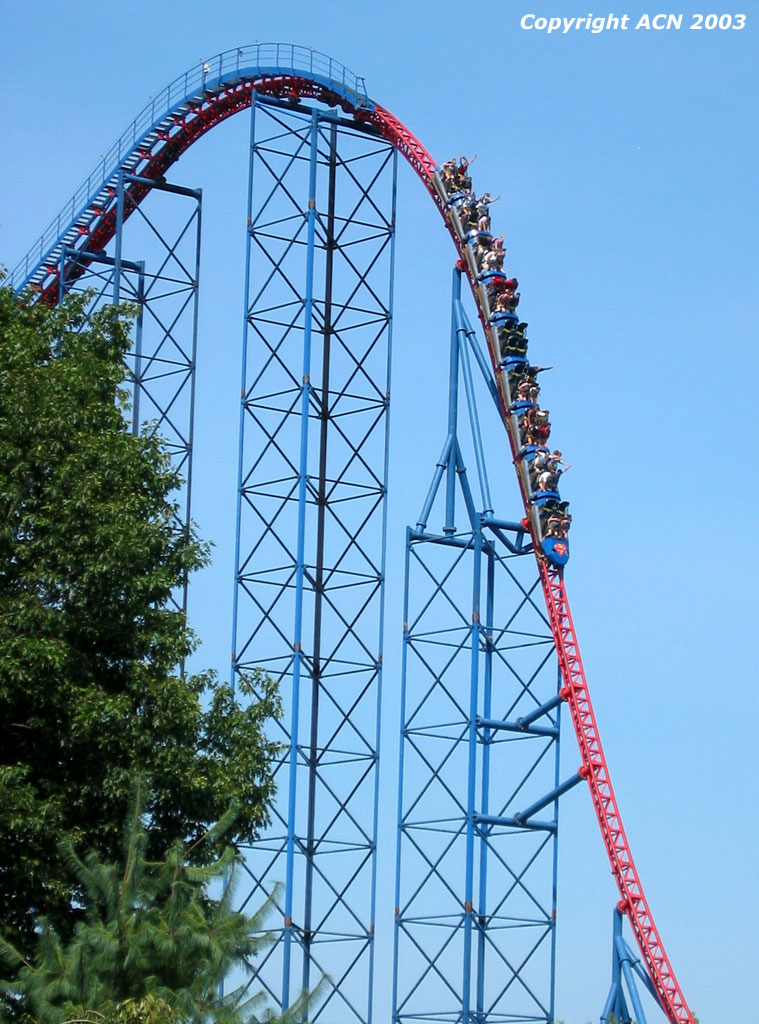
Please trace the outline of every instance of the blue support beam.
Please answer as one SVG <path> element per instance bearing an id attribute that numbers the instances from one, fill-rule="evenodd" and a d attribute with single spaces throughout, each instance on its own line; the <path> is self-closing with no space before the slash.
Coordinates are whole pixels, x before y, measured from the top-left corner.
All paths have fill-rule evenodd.
<path id="1" fill-rule="evenodd" d="M 559 736 L 559 730 L 557 726 L 539 727 L 541 726 L 525 726 L 520 719 L 514 722 L 489 718 L 478 718 L 477 723 L 478 727 L 494 731 L 502 730 L 517 733 L 529 733 L 533 735 L 538 735 L 556 738 Z"/>
<path id="2" fill-rule="evenodd" d="M 476 817 L 477 824 L 485 827 L 485 832 L 494 828 L 520 828 L 546 831 L 556 833 L 557 829 L 557 821 L 540 821 L 526 820 L 520 813 L 510 816 L 480 815 Z"/>
<path id="3" fill-rule="evenodd" d="M 577 785 L 583 780 L 584 776 L 579 773 L 576 774 L 530 805 L 522 811 L 515 814 L 514 817 L 517 822 L 524 825 L 534 814 L 559 798 Z"/>
<path id="4" fill-rule="evenodd" d="M 115 257 L 109 257 L 103 252 L 88 252 L 84 256 L 79 250 L 67 246 L 63 246 L 62 251 L 64 266 L 70 260 L 75 260 L 88 266 L 95 264 L 113 267 L 117 267 L 117 261 Z M 144 272 L 144 261 L 138 261 L 122 260 L 119 265 L 122 271 Z"/>
<path id="5" fill-rule="evenodd" d="M 518 729 L 527 729 L 532 723 L 560 706 L 562 699 L 558 694 L 526 715 L 517 718 L 516 725 Z"/>
<path id="6" fill-rule="evenodd" d="M 467 406 L 480 488 L 483 518 L 492 519 L 493 513 L 493 506 L 487 472 L 485 456 L 469 357 L 470 344 L 476 351 L 480 351 L 471 329 L 466 325 L 464 312 L 460 300 L 454 302 L 454 312 L 462 376 L 464 381 Z M 456 271 L 456 275 L 460 278 L 460 272 Z"/>
<path id="7" fill-rule="evenodd" d="M 646 1018 L 637 989 L 631 968 L 630 955 L 629 949 L 624 942 L 620 939 L 617 944 L 617 954 L 619 958 L 622 974 L 625 980 L 635 1016 L 637 1024 L 646 1024 Z"/>

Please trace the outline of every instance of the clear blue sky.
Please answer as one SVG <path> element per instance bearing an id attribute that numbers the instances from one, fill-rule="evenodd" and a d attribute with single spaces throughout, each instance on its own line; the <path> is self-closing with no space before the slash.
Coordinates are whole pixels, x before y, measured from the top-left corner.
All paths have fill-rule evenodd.
<path id="1" fill-rule="evenodd" d="M 260 40 L 297 42 L 328 53 L 366 78 L 369 94 L 402 118 L 438 158 L 477 152 L 475 184 L 505 197 L 493 209 L 495 227 L 504 229 L 537 361 L 557 366 L 543 390 L 558 441 L 574 467 L 563 488 L 574 509 L 573 555 L 568 578 L 575 620 L 620 806 L 650 903 L 687 999 L 704 1024 L 748 1020 L 754 1000 L 757 846 L 756 687 L 757 591 L 753 544 L 759 500 L 752 460 L 757 449 L 757 85 L 759 12 L 753 4 L 744 31 L 690 31 L 688 13 L 681 31 L 553 35 L 519 28 L 522 14 L 585 16 L 589 11 L 565 0 L 351 3 L 335 0 L 323 11 L 300 2 L 132 3 L 6 4 L 1 44 L 4 91 L 0 177 L 0 261 L 12 266 L 151 94 L 189 66 L 222 50 Z M 406 172 L 401 180 L 394 400 L 394 491 L 390 516 L 400 555 L 403 525 L 414 518 L 442 439 L 444 413 L 433 392 L 444 380 L 451 248 L 417 182 Z M 218 352 L 199 407 L 199 453 L 237 419 L 234 403 L 218 396 L 237 391 L 245 125 L 229 124 L 211 134 L 182 161 L 176 179 L 205 188 L 206 254 L 201 331 L 228 324 L 230 351 Z M 576 790 L 562 801 L 558 1012 L 570 1024 L 598 1018 L 608 982 L 610 915 L 615 896 L 587 792 Z M 199 491 L 195 517 L 217 544 L 217 566 L 203 584 L 207 594 L 222 594 L 216 619 L 198 620 L 206 658 L 225 672 L 230 526 Z M 429 373 L 429 437 L 407 444 L 417 368 L 422 360 Z M 395 772 L 395 707 L 387 710 L 386 771 Z M 515 514 L 513 489 L 504 484 L 503 515 Z M 637 1 L 613 13 L 658 13 Z M 572 737 L 566 736 L 567 767 L 577 764 Z"/>

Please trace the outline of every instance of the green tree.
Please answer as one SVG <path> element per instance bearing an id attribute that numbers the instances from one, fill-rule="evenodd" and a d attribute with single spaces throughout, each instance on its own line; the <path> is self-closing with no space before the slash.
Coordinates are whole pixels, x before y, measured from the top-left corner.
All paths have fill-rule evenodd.
<path id="1" fill-rule="evenodd" d="M 240 1024 L 254 1019 L 261 996 L 250 996 L 243 985 L 222 997 L 218 986 L 234 968 L 249 970 L 248 961 L 269 941 L 261 926 L 271 901 L 252 917 L 233 910 L 231 884 L 219 899 L 209 897 L 209 886 L 229 876 L 237 854 L 229 845 L 213 863 L 200 867 L 193 864 L 195 850 L 175 841 L 162 859 L 148 860 L 149 835 L 140 818 L 142 798 L 138 793 L 124 833 L 123 850 L 119 863 L 104 863 L 94 852 L 80 860 L 68 843 L 61 844 L 62 853 L 82 892 L 83 918 L 77 923 L 73 937 L 66 941 L 47 920 L 41 919 L 35 956 L 26 959 L 9 944 L 0 941 L 0 954 L 8 965 L 19 970 L 17 980 L 6 987 L 6 995 L 23 1001 L 30 1024 L 64 1024 L 71 1021 L 99 1021 L 103 1024 Z M 234 810 L 194 846 L 215 846 L 229 832 Z"/>
<path id="2" fill-rule="evenodd" d="M 83 297 L 71 297 L 55 308 L 28 303 L 0 288 L 0 816 L 0 902 L 3 934 L 26 956 L 33 950 L 35 921 L 41 914 L 63 938 L 70 937 L 79 912 L 73 900 L 81 883 L 72 884 L 60 853 L 61 845 L 116 860 L 135 775 L 141 771 L 147 783 L 146 807 L 152 856 L 177 840 L 193 842 L 239 798 L 237 836 L 249 840 L 267 819 L 274 745 L 265 738 L 265 723 L 279 708 L 273 683 L 259 673 L 242 685 L 250 698 L 242 708 L 210 672 L 184 678 L 176 669 L 196 646 L 183 615 L 170 604 L 171 591 L 207 560 L 207 551 L 192 534 L 178 532 L 172 494 L 178 482 L 162 444 L 155 436 L 132 436 L 123 419 L 129 322 L 107 309 L 87 318 Z M 217 856 L 212 842 L 194 848 L 196 858 Z"/>

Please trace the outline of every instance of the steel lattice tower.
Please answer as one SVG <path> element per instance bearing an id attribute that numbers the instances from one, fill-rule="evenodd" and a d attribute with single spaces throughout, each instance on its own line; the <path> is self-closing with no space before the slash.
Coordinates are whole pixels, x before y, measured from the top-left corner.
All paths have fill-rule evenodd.
<path id="1" fill-rule="evenodd" d="M 459 301 L 460 279 L 455 273 L 447 434 L 429 493 L 415 527 L 408 529 L 406 551 L 396 901 L 394 1016 L 395 1021 L 553 1021 L 559 749 L 558 673 L 550 627 L 541 604 L 541 591 L 523 524 L 494 516 L 480 431 L 470 359 L 484 362 Z M 470 485 L 461 443 L 458 411 L 460 378 L 464 381 L 469 425 L 480 488 Z M 432 516 L 440 522 L 437 531 L 427 528 Z"/>
<path id="2" fill-rule="evenodd" d="M 183 530 L 189 529 L 191 509 L 202 210 L 202 191 L 121 172 L 115 185 L 115 228 L 112 256 L 103 251 L 84 255 L 77 249 L 63 244 L 58 266 L 58 299 L 68 292 L 88 291 L 88 314 L 107 303 L 127 303 L 135 312 L 131 347 L 126 357 L 131 427 L 134 434 L 142 430 L 159 433 L 183 482 L 175 495 L 177 526 Z M 175 598 L 177 605 L 187 610 L 187 584 Z M 125 214 L 132 217 L 126 230 Z"/>
<path id="3" fill-rule="evenodd" d="M 279 681 L 285 712 L 278 726 L 283 755 L 276 768 L 278 795 L 271 827 L 246 853 L 246 867 L 251 880 L 245 903 L 274 894 L 283 922 L 274 946 L 256 967 L 256 980 L 282 1008 L 328 973 L 325 989 L 311 1019 L 369 1020 L 373 953 L 379 706 L 381 682 L 387 444 L 396 160 L 394 150 L 373 132 L 331 112 L 255 101 L 252 111 L 235 608 L 234 674 L 260 666 Z"/>

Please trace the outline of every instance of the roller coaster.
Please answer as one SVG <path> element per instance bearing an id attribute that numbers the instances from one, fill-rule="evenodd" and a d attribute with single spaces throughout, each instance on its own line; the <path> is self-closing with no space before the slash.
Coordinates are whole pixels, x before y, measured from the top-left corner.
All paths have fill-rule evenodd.
<path id="1" fill-rule="evenodd" d="M 396 153 L 409 163 L 438 211 L 455 247 L 449 434 L 425 508 L 408 540 L 404 678 L 414 639 L 408 611 L 408 564 L 421 540 L 458 552 L 489 553 L 491 569 L 500 560 L 484 528 L 505 543 L 507 557 L 533 555 L 558 668 L 556 692 L 532 700 L 531 709 L 512 722 L 477 705 L 478 662 L 497 651 L 492 610 L 481 619 L 478 604 L 465 630 L 473 665 L 469 708 L 451 748 L 466 750 L 469 761 L 456 828 L 425 818 L 424 828 L 466 838 L 465 893 L 451 883 L 459 909 L 449 929 L 464 936 L 462 988 L 418 1004 L 410 998 L 431 981 L 445 990 L 447 975 L 462 967 L 447 940 L 424 957 L 418 980 L 398 981 L 401 936 L 413 936 L 403 912 L 401 853 L 412 831 L 404 801 L 402 760 L 396 888 L 395 1019 L 553 1022 L 555 844 L 550 908 L 537 914 L 551 943 L 547 999 L 536 997 L 523 960 L 499 953 L 510 979 L 488 1003 L 483 977 L 486 952 L 516 921 L 488 932 L 499 916 L 486 910 L 485 858 L 494 856 L 494 835 L 541 832 L 555 842 L 557 819 L 541 823 L 533 816 L 580 782 L 586 781 L 619 895 L 614 925 L 614 971 L 601 1021 L 630 1021 L 623 980 L 638 1024 L 646 1020 L 634 979 L 644 984 L 670 1024 L 694 1024 L 652 916 L 625 834 L 593 710 L 565 585 L 571 517 L 558 489 L 562 452 L 548 449 L 549 415 L 538 404 L 540 368 L 528 362 L 526 327 L 517 317 L 517 281 L 504 270 L 503 238 L 491 233 L 489 192 L 476 199 L 466 160 L 438 163 L 397 117 L 368 97 L 364 82 L 334 60 L 302 46 L 255 44 L 210 58 L 174 81 L 143 110 L 14 270 L 9 284 L 54 305 L 72 288 L 100 283 L 99 301 L 131 298 L 147 308 L 156 281 L 189 295 L 184 307 L 197 309 L 197 274 L 186 260 L 182 288 L 163 266 L 177 255 L 178 240 L 166 244 L 167 258 L 146 287 L 145 265 L 124 256 L 124 224 L 157 192 L 199 203 L 199 192 L 166 182 L 166 174 L 193 143 L 230 116 L 251 109 L 251 161 L 247 226 L 246 309 L 240 441 L 233 670 L 260 663 L 287 685 L 282 809 L 274 814 L 282 835 L 264 836 L 257 853 L 269 874 L 284 876 L 283 924 L 269 968 L 282 982 L 259 979 L 281 1008 L 291 1003 L 296 948 L 300 951 L 303 987 L 315 982 L 311 970 L 331 975 L 336 1019 L 371 1020 L 371 993 L 366 1013 L 357 1008 L 357 990 L 371 989 L 376 877 L 378 719 L 362 719 L 361 701 L 369 690 L 379 712 L 385 543 L 386 441 L 375 473 L 364 447 L 376 423 L 385 423 L 390 390 L 369 381 L 368 367 L 378 337 L 389 347 L 391 305 L 369 281 L 379 256 L 387 260 L 392 292 Z M 486 496 L 483 513 L 475 513 L 470 490 L 463 492 L 472 534 L 456 534 L 451 512 L 456 484 L 469 488 L 457 440 L 457 380 L 463 373 L 479 465 L 483 459 L 468 351 L 474 352 L 505 431 L 524 509 L 515 523 L 495 519 Z M 490 814 L 489 742 L 503 733 L 546 739 L 558 757 L 559 706 L 568 707 L 582 759 L 576 777 L 555 784 L 521 812 Z M 140 395 L 152 400 L 159 429 L 175 431 L 174 452 L 189 478 L 194 394 L 195 336 L 188 347 L 175 342 L 176 315 L 150 353 L 139 337 L 132 358 L 136 430 Z M 347 522 L 334 495 L 349 477 L 364 469 L 369 483 L 351 483 L 352 497 L 369 494 L 381 517 L 375 558 L 361 549 L 365 519 Z M 375 417 L 359 440 L 351 440 L 344 469 L 330 473 L 327 463 L 339 425 L 337 400 Z M 349 308 L 356 331 L 377 323 L 365 353 L 348 352 L 351 371 L 339 386 L 330 362 Z M 338 255 L 382 237 L 364 270 L 349 265 L 357 283 L 344 302 L 335 297 Z M 333 837 L 318 815 L 320 785 L 335 798 L 335 820 L 352 822 L 361 841 Z M 460 301 L 461 278 L 469 282 L 490 364 L 477 346 Z M 447 513 L 443 534 L 432 536 L 425 529 L 432 502 L 445 478 Z M 338 796 L 327 765 L 362 762 L 351 792 Z M 424 854 L 425 868 L 410 890 L 440 881 L 442 854 Z M 337 209 L 340 174 L 351 176 L 359 198 L 344 216 Z M 342 573 L 342 587 L 354 587 L 355 613 L 339 609 L 328 585 Z M 331 877 L 317 855 L 329 850 L 358 864 Z M 372 600 L 380 654 L 356 625 Z M 344 551 L 326 564 L 330 522 L 344 533 Z M 316 950 L 343 943 L 352 950 L 336 969 Z M 359 751 L 321 738 L 324 727 L 335 736 L 352 728 Z M 243 637 L 241 602 L 250 599 L 259 618 Z M 352 675 L 367 682 L 346 698 L 334 679 Z M 331 610 L 342 631 L 332 650 L 323 620 Z M 532 1010 L 512 1008 L 508 998 L 517 988 L 530 994 Z M 629 921 L 644 967 L 622 938 L 622 919 Z M 355 166 L 371 158 L 378 169 L 359 187 Z M 259 456 L 248 455 L 252 417 L 262 435 Z M 512 888 L 528 894 L 525 869 L 509 869 Z M 260 869 L 250 866 L 251 895 L 267 893 Z M 371 895 L 362 911 L 349 889 L 355 878 Z M 380 212 L 379 183 L 384 172 L 392 174 L 385 196 L 391 212 Z M 345 554 L 359 551 L 372 571 L 351 570 Z M 480 906 L 475 906 L 475 843 L 480 844 Z M 298 171 L 308 201 L 295 200 L 290 177 Z M 285 475 L 257 469 L 276 457 L 289 467 Z M 297 333 L 302 374 L 285 350 Z M 256 513 L 259 532 L 245 540 L 245 515 Z M 263 570 L 257 569 L 271 540 L 280 551 Z M 283 455 L 289 424 L 296 423 L 293 455 Z M 532 766 L 510 784 L 518 794 L 532 774 Z M 347 641 L 368 652 L 351 660 L 344 652 Z M 263 261 L 263 285 L 254 285 L 252 264 Z M 267 630 L 281 647 L 264 658 Z M 357 980 L 354 967 L 368 949 L 366 973 Z M 302 277 L 285 263 L 303 253 Z M 180 360 L 166 355 L 170 341 L 185 352 Z M 482 802 L 475 808 L 474 784 L 482 775 Z M 439 782 L 442 769 L 429 762 L 430 782 Z M 359 923 L 337 927 L 334 911 Z M 520 603 L 533 605 L 532 590 L 521 588 Z M 252 371 L 252 345 L 265 353 Z M 316 270 L 324 274 L 324 292 L 316 294 Z M 186 407 L 187 426 L 178 427 L 178 407 Z M 274 125 L 264 139 L 259 132 L 267 117 Z M 307 651 L 305 625 L 313 629 L 313 647 Z M 315 361 L 317 340 L 321 347 L 321 379 Z M 289 600 L 286 626 L 276 616 Z M 363 234 L 346 242 L 345 231 L 362 229 Z M 349 158 L 338 151 L 341 144 L 354 146 Z M 260 598 L 262 582 L 276 597 Z M 170 377 L 174 391 L 158 393 Z M 406 719 L 401 737 L 414 733 Z M 277 286 L 277 301 L 263 293 Z M 327 1021 L 329 1008 L 312 1015 Z M 309 531 L 317 540 L 309 556 Z M 359 288 L 372 298 L 354 299 Z M 289 237 L 280 225 L 295 224 Z"/>

